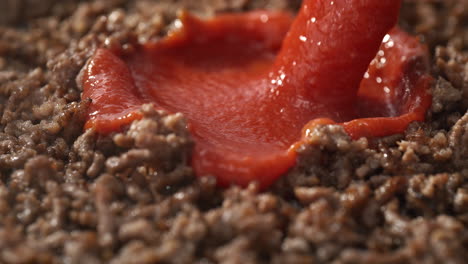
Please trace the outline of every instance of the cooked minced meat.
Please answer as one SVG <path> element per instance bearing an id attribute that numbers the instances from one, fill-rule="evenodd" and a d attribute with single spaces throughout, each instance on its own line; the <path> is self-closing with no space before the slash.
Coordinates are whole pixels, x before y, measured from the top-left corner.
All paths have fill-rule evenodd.
<path id="1" fill-rule="evenodd" d="M 212 177 L 196 178 L 187 162 L 193 145 L 183 115 L 158 112 L 148 105 L 142 107 L 144 118 L 135 122 L 123 132 L 107 136 L 99 136 L 91 130 L 83 131 L 84 118 L 89 102 L 80 100 L 81 88 L 76 79 L 96 47 L 128 44 L 133 41 L 159 40 L 169 30 L 178 10 L 185 8 L 206 18 L 220 12 L 236 12 L 259 8 L 297 10 L 299 0 L 141 0 L 49 1 L 27 0 L 5 0 L 0 2 L 0 263 L 179 263 L 226 263 L 465 263 L 468 258 L 468 91 L 468 0 L 408 0 L 404 4 L 400 26 L 419 36 L 430 46 L 434 85 L 432 89 L 433 103 L 426 122 L 412 124 L 405 134 L 374 140 L 350 140 L 340 126 L 318 126 L 300 150 L 299 164 L 266 192 L 259 192 L 255 182 L 245 189 L 235 187 L 220 189 Z"/>

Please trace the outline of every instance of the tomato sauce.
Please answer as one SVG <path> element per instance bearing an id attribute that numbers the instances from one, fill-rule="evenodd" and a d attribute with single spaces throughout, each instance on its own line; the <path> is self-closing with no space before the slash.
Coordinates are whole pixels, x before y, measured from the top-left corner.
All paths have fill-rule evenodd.
<path id="1" fill-rule="evenodd" d="M 313 126 L 320 123 L 341 124 L 352 138 L 385 136 L 404 132 L 409 123 L 423 120 L 431 101 L 429 90 L 431 79 L 428 73 L 427 49 L 420 41 L 395 27 L 401 2 L 390 0 L 363 1 L 359 0 L 304 0 L 300 11 L 294 20 L 290 14 L 279 12 L 258 11 L 241 14 L 226 14 L 204 21 L 185 13 L 179 19 L 181 27 L 162 40 L 137 46 L 129 55 L 106 49 L 98 49 L 86 68 L 83 81 L 83 99 L 92 98 L 86 127 L 105 134 L 119 130 L 141 116 L 139 109 L 142 104 L 151 103 L 157 108 L 173 113 L 180 112 L 186 116 L 195 144 L 191 163 L 198 176 L 215 175 L 221 185 L 238 184 L 242 186 L 257 180 L 264 189 L 295 165 L 296 157 L 295 147 Z"/>

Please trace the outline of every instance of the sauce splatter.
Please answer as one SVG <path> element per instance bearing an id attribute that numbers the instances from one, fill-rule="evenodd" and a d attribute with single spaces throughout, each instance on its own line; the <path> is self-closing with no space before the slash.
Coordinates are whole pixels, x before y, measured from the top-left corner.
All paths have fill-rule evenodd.
<path id="1" fill-rule="evenodd" d="M 401 1 L 389 0 L 364 1 L 360 0 L 305 0 L 295 20 L 287 13 L 259 11 L 242 14 L 225 14 L 204 22 L 186 13 L 180 17 L 181 27 L 161 41 L 137 46 L 135 51 L 125 55 L 106 49 L 98 49 L 86 68 L 83 84 L 84 89 L 82 98 L 92 98 L 87 125 L 104 134 L 117 131 L 142 115 L 137 111 L 143 103 L 151 103 L 157 108 L 172 112 L 182 112 L 186 116 L 195 142 L 192 163 L 197 175 L 215 175 L 221 185 L 238 184 L 243 186 L 257 180 L 264 189 L 295 165 L 296 155 L 294 147 L 313 126 L 319 123 L 337 123 L 342 125 L 352 138 L 384 136 L 403 132 L 411 121 L 422 121 L 432 100 L 428 92 L 431 80 L 427 73 L 427 50 L 417 39 L 394 27 L 398 17 Z"/>

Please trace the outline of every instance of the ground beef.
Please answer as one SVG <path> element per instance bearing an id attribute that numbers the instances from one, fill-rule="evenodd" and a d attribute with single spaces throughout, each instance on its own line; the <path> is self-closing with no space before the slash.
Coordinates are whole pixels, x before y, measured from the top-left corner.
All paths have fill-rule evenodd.
<path id="1" fill-rule="evenodd" d="M 146 104 L 142 109 L 145 118 L 134 122 L 121 133 L 101 137 L 91 130 L 83 131 L 84 117 L 89 102 L 80 100 L 80 71 L 98 46 L 130 48 L 137 42 L 160 39 L 170 30 L 178 9 L 185 8 L 205 18 L 224 11 L 236 12 L 258 8 L 297 10 L 301 1 L 281 0 L 136 0 L 55 1 L 8 0 L 0 2 L 0 263 L 204 263 L 275 263 L 465 263 L 468 256 L 468 77 L 468 0 L 406 0 L 399 25 L 421 37 L 431 49 L 432 73 L 435 80 L 433 88 L 433 104 L 425 123 L 413 123 L 404 134 L 378 139 L 352 141 L 339 126 L 323 126 L 315 129 L 301 148 L 298 165 L 266 192 L 260 192 L 255 182 L 245 189 L 235 188 L 219 189 L 213 177 L 195 178 L 188 162 L 193 143 L 182 115 L 159 112 Z"/>

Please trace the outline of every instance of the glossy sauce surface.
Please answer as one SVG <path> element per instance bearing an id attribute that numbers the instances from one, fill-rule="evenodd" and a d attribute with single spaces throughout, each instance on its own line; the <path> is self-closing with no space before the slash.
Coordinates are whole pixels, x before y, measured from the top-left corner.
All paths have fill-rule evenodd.
<path id="1" fill-rule="evenodd" d="M 186 116 L 195 141 L 192 164 L 198 176 L 215 175 L 222 185 L 237 184 L 244 186 L 253 181 L 258 181 L 263 188 L 268 186 L 295 164 L 296 154 L 294 147 L 301 139 L 301 132 L 308 131 L 319 120 L 326 123 L 340 123 L 353 138 L 388 135 L 403 132 L 410 122 L 423 120 L 431 99 L 427 91 L 430 84 L 426 66 L 426 49 L 416 39 L 397 29 L 389 30 L 396 24 L 400 1 L 388 0 L 369 1 L 357 0 L 330 1 L 320 0 L 306 0 L 294 21 L 289 14 L 261 11 L 242 14 L 223 15 L 204 22 L 185 13 L 180 18 L 182 27 L 160 42 L 147 44 L 137 47 L 136 51 L 124 56 L 106 49 L 99 49 L 88 65 L 83 80 L 83 98 L 92 98 L 87 125 L 104 134 L 118 130 L 141 116 L 137 110 L 143 103 L 152 103 L 157 108 L 172 112 L 181 112 Z"/>

